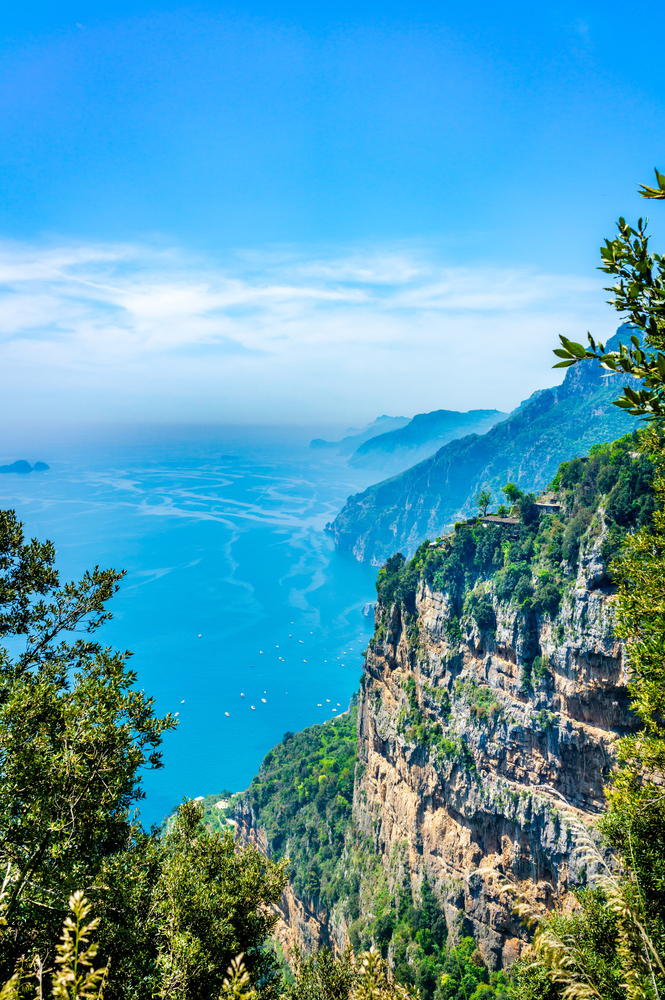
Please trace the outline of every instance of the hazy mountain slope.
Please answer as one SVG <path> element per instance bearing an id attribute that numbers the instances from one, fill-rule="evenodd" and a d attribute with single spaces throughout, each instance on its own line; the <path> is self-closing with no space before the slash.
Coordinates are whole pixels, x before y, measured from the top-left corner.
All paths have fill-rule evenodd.
<path id="1" fill-rule="evenodd" d="M 430 456 L 446 443 L 470 433 L 483 434 L 509 415 L 497 410 L 471 410 L 467 412 L 441 410 L 418 414 L 404 427 L 374 436 L 361 445 L 349 459 L 348 464 L 354 467 L 396 472 L 404 470 Z"/>
<path id="2" fill-rule="evenodd" d="M 339 441 L 330 442 L 320 438 L 313 439 L 310 443 L 310 448 L 321 449 L 337 449 L 340 454 L 350 454 L 371 437 L 402 428 L 410 422 L 410 418 L 400 416 L 394 417 L 382 415 L 360 431 L 346 436 Z"/>
<path id="3" fill-rule="evenodd" d="M 380 564 L 398 549 L 410 555 L 424 538 L 438 536 L 459 517 L 472 511 L 472 498 L 479 488 L 489 486 L 497 496 L 500 487 L 510 480 L 526 490 L 542 489 L 553 477 L 560 462 L 575 455 L 586 453 L 593 443 L 614 439 L 637 426 L 637 420 L 611 404 L 625 379 L 622 375 L 603 377 L 599 364 L 589 361 L 570 368 L 561 386 L 537 392 L 509 417 L 482 436 L 473 434 L 444 445 L 436 454 L 403 473 L 368 488 L 364 492 L 351 497 L 331 526 L 338 548 L 352 552 L 358 560 Z M 619 333 L 608 342 L 608 349 L 617 348 L 620 337 Z"/>

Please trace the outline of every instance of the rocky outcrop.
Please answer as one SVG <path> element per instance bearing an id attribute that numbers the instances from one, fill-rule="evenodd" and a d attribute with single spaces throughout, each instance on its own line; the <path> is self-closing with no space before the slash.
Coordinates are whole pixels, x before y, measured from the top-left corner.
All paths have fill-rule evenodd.
<path id="1" fill-rule="evenodd" d="M 516 608 L 494 600 L 496 631 L 484 634 L 471 624 L 461 638 L 452 630 L 447 596 L 421 583 L 416 602 L 417 616 L 409 620 L 399 606 L 377 608 L 377 633 L 384 636 L 368 651 L 366 677 L 359 702 L 359 764 L 353 816 L 386 860 L 397 844 L 408 844 L 408 867 L 415 880 L 425 872 L 451 918 L 466 918 L 489 968 L 507 967 L 522 949 L 526 936 L 512 915 L 510 899 L 502 891 L 499 875 L 508 876 L 537 909 L 563 901 L 584 878 L 575 854 L 574 816 L 590 821 L 603 809 L 603 785 L 614 763 L 613 743 L 631 725 L 626 696 L 626 670 L 621 646 L 612 632 L 612 614 L 598 540 L 582 558 L 579 572 L 554 621 L 535 619 L 527 636 Z M 547 666 L 531 690 L 525 690 L 525 673 L 536 642 Z"/>

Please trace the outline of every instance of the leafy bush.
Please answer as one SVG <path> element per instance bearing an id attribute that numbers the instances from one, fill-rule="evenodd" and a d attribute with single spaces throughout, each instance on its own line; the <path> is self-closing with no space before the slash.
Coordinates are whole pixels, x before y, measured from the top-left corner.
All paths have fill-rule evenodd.
<path id="1" fill-rule="evenodd" d="M 484 593 L 477 595 L 472 594 L 469 603 L 469 610 L 478 628 L 482 632 L 493 631 L 496 625 L 496 620 L 491 595 Z"/>
<path id="2" fill-rule="evenodd" d="M 557 583 L 551 574 L 545 573 L 540 575 L 536 587 L 535 593 L 531 603 L 533 610 L 538 614 L 548 614 L 551 618 L 555 618 L 558 612 L 562 596 L 562 589 L 561 584 Z"/>
<path id="3" fill-rule="evenodd" d="M 468 705 L 472 716 L 475 720 L 484 724 L 500 722 L 502 718 L 501 705 L 492 689 L 486 685 L 480 685 L 470 680 L 456 680 L 454 690 L 457 697 Z"/>

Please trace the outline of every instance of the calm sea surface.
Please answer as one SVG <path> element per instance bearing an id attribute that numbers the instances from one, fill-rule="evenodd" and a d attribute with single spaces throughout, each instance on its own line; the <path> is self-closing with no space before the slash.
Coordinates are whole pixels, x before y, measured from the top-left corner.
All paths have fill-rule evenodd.
<path id="1" fill-rule="evenodd" d="M 109 445 L 55 447 L 36 455 L 9 455 L 6 459 L 45 460 L 51 467 L 47 474 L 0 475 L 0 506 L 15 507 L 29 535 L 54 541 L 63 581 L 95 565 L 128 570 L 112 608 L 115 618 L 99 635 L 104 643 L 131 650 L 140 685 L 155 696 L 158 711 L 179 712 L 179 728 L 164 739 L 164 769 L 145 775 L 146 798 L 140 810 L 145 824 L 159 821 L 182 797 L 246 788 L 268 749 L 288 730 L 297 730 L 344 710 L 360 679 L 362 658 L 374 622 L 361 614 L 364 603 L 374 601 L 376 570 L 335 551 L 323 527 L 337 513 L 348 496 L 380 478 L 378 474 L 348 469 L 341 458 L 307 448 L 310 434 L 284 440 L 276 433 L 230 429 Z"/>

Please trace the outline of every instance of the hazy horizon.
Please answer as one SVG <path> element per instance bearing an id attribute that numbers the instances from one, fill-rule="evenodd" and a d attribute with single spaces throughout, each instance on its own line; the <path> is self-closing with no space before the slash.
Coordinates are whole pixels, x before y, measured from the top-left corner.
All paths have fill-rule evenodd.
<path id="1" fill-rule="evenodd" d="M 57 6 L 30 0 L 6 13 L 0 33 L 0 351 L 3 440 L 35 432 L 88 435 L 91 428 L 149 424 L 365 425 L 378 415 L 489 408 L 510 411 L 534 391 L 558 383 L 563 373 L 550 371 L 558 336 L 608 338 L 618 325 L 598 270 L 598 248 L 621 213 L 633 220 L 646 209 L 636 191 L 663 162 L 659 31 L 644 32 L 617 3 L 478 5 L 376 3 L 303 5 L 295 0 L 187 4 L 173 0 L 67 0 Z M 665 225 L 655 206 L 655 247 Z M 616 56 L 638 46 L 639 62 Z"/>

